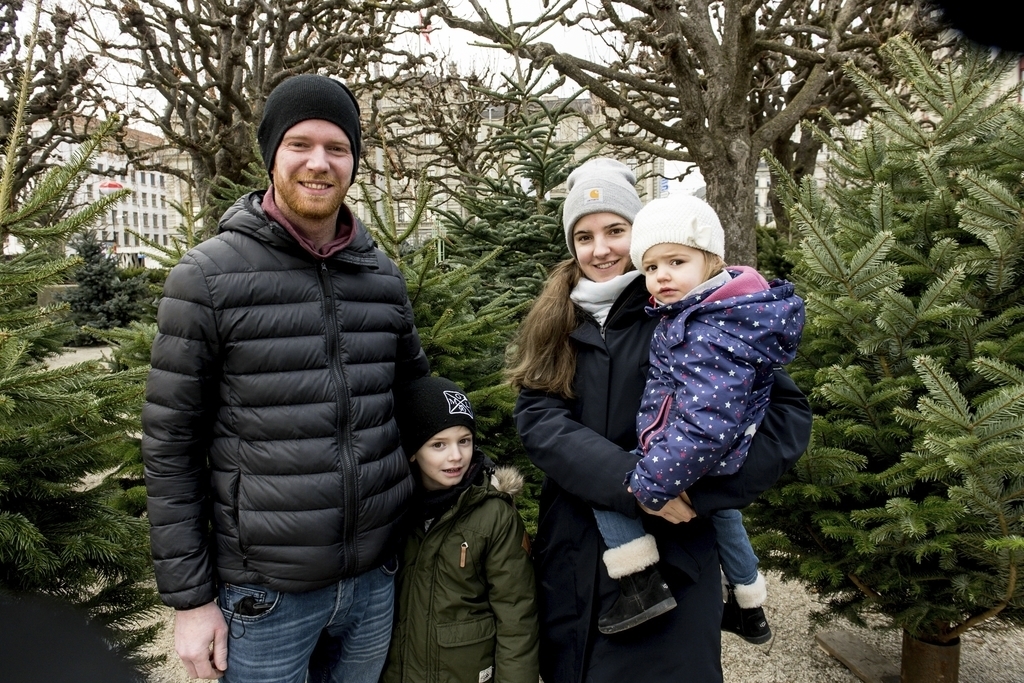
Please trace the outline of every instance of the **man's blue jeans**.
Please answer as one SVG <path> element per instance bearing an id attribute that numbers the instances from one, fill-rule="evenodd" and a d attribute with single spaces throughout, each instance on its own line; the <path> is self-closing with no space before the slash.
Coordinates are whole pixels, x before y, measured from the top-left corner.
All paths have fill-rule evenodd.
<path id="1" fill-rule="evenodd" d="M 393 617 L 395 562 L 324 588 L 303 593 L 282 593 L 257 585 L 223 584 L 220 589 L 219 604 L 229 628 L 228 653 L 228 668 L 222 681 L 226 683 L 304 683 L 309 672 L 309 683 L 376 683 L 386 660 Z M 310 667 L 310 657 L 324 629 L 335 648 L 326 665 Z"/>
<path id="2" fill-rule="evenodd" d="M 730 584 L 735 585 L 748 585 L 754 583 L 757 578 L 759 560 L 753 550 L 743 524 L 742 515 L 739 510 L 720 510 L 712 515 L 712 521 L 716 530 L 721 567 Z"/>

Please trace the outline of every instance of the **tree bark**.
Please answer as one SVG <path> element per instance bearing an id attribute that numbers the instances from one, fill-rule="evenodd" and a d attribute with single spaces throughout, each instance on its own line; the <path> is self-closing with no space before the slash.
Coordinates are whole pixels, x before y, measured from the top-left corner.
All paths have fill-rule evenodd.
<path id="1" fill-rule="evenodd" d="M 738 136 L 724 153 L 710 155 L 698 161 L 707 185 L 707 200 L 720 216 L 726 239 L 726 263 L 733 264 L 757 266 L 756 235 L 752 227 L 755 222 L 755 195 L 756 179 L 755 174 L 759 157 L 751 148 L 749 141 Z"/>

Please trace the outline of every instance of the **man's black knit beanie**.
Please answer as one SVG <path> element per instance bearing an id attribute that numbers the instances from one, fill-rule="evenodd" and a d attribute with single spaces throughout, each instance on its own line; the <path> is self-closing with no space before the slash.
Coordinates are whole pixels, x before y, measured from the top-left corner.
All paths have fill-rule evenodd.
<path id="1" fill-rule="evenodd" d="M 319 75 L 305 74 L 288 78 L 277 86 L 267 98 L 257 134 L 260 150 L 268 173 L 272 170 L 276 152 L 286 131 L 300 122 L 311 119 L 326 120 L 340 127 L 348 136 L 353 156 L 352 178 L 354 182 L 361 150 L 361 132 L 358 103 L 350 90 L 338 80 Z"/>
<path id="2" fill-rule="evenodd" d="M 447 379 L 439 377 L 424 377 L 396 390 L 394 415 L 401 434 L 401 440 L 406 456 L 410 457 L 424 445 L 434 435 L 451 427 L 460 425 L 466 427 L 475 435 L 475 419 L 469 400 L 458 385 Z"/>

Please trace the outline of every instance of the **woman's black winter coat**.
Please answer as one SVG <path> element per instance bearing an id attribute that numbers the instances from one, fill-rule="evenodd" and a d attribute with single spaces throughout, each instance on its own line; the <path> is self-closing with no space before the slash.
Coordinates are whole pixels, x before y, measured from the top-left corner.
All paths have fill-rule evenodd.
<path id="1" fill-rule="evenodd" d="M 650 683 L 714 683 L 722 680 L 720 657 L 721 586 L 715 533 L 708 517 L 714 510 L 744 507 L 777 480 L 801 455 L 809 441 L 811 416 L 807 401 L 783 369 L 777 371 L 769 410 L 753 442 L 747 461 L 736 475 L 704 478 L 688 491 L 699 518 L 676 525 L 638 511 L 635 499 L 626 489 L 625 480 L 636 464 L 636 416 L 647 375 L 650 341 L 657 321 L 643 311 L 648 299 L 643 277 L 637 277 L 623 292 L 609 314 L 604 337 L 589 316 L 571 336 L 578 355 L 573 401 L 534 390 L 522 390 L 513 415 L 529 457 L 546 475 L 541 494 L 539 527 L 534 546 L 541 624 L 541 674 L 544 680 L 560 683 L 616 683 L 635 679 Z M 609 578 L 600 556 L 604 550 L 592 512 L 593 507 L 613 509 L 633 517 L 642 516 L 647 531 L 656 537 L 661 557 L 660 570 L 675 594 L 679 606 L 665 615 L 619 634 L 604 637 L 596 628 L 597 617 L 611 606 L 618 593 L 618 583 Z"/>
<path id="2" fill-rule="evenodd" d="M 374 246 L 366 229 L 357 220 L 351 245 L 325 261 L 312 258 L 283 228 L 262 213 L 260 192 L 244 196 L 223 216 L 218 235 L 190 251 L 169 274 L 161 302 L 143 413 L 143 452 L 156 579 L 163 601 L 181 610 L 213 601 L 218 581 L 260 584 L 286 593 L 316 589 L 379 566 L 393 549 L 394 528 L 414 487 L 393 417 L 392 387 L 427 374 L 428 367 L 414 324 L 403 278 L 394 264 Z"/>

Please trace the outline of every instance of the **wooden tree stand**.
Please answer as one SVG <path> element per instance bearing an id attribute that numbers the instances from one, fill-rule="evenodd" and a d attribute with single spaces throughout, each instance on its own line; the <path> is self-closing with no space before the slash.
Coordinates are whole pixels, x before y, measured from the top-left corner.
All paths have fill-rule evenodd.
<path id="1" fill-rule="evenodd" d="M 946 644 L 929 643 L 915 638 L 903 631 L 901 663 L 901 683 L 959 683 L 960 642 L 959 638 Z"/>
<path id="2" fill-rule="evenodd" d="M 846 666 L 853 674 L 866 683 L 958 683 L 960 646 L 959 639 L 947 645 L 938 645 L 918 640 L 904 632 L 900 667 L 894 664 L 852 631 L 837 630 L 817 633 L 815 639 L 819 646 Z"/>

